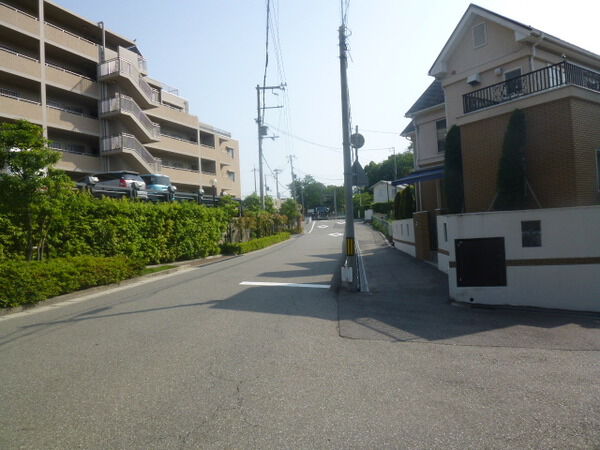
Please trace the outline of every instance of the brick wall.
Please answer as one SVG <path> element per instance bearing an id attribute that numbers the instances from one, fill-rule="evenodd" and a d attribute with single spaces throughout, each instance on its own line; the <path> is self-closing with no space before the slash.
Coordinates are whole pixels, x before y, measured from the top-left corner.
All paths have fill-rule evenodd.
<path id="1" fill-rule="evenodd" d="M 593 179 L 595 175 L 594 146 L 600 146 L 600 106 L 580 100 L 567 98 L 525 109 L 527 135 L 526 154 L 528 179 L 542 207 L 547 208 L 586 205 L 598 203 L 597 183 Z M 504 137 L 510 114 L 506 114 L 461 126 L 466 212 L 487 211 L 495 198 L 498 166 L 501 155 Z M 530 195 L 530 207 L 537 207 Z"/>
<path id="2" fill-rule="evenodd" d="M 576 201 L 578 206 L 600 204 L 600 196 L 595 156 L 595 151 L 600 148 L 600 105 L 582 100 L 578 99 L 573 99 L 571 105 L 572 117 L 574 133 L 574 155 L 576 178 Z"/>

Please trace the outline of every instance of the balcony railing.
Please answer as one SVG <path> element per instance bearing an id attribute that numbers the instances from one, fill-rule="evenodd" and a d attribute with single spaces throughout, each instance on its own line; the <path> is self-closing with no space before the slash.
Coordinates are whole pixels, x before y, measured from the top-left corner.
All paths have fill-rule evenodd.
<path id="1" fill-rule="evenodd" d="M 465 114 L 485 108 L 501 104 L 517 98 L 566 85 L 574 85 L 600 92 L 600 73 L 595 72 L 567 62 L 563 62 L 540 69 L 463 95 L 463 110 Z"/>
<path id="2" fill-rule="evenodd" d="M 104 138 L 101 141 L 101 152 L 105 154 L 117 153 L 129 150 L 135 153 L 140 159 L 146 163 L 147 167 L 151 172 L 160 173 L 162 166 L 161 159 L 153 156 L 133 135 L 122 133 L 122 134 L 110 137 Z"/>
<path id="3" fill-rule="evenodd" d="M 160 125 L 151 121 L 145 113 L 131 97 L 121 94 L 117 94 L 113 97 L 108 99 L 102 100 L 100 108 L 101 114 L 108 114 L 114 112 L 129 113 L 137 119 L 151 137 L 156 140 L 160 140 Z"/>
<path id="4" fill-rule="evenodd" d="M 139 71 L 133 64 L 121 58 L 117 58 L 105 62 L 99 65 L 98 77 L 100 79 L 117 73 L 130 79 L 151 102 L 155 103 L 159 103 L 159 91 L 153 88 L 144 80 Z"/>

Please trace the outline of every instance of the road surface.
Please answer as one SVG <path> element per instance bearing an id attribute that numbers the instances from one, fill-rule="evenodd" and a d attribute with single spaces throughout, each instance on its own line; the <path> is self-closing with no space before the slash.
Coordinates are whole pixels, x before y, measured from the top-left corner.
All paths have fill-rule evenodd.
<path id="1" fill-rule="evenodd" d="M 318 221 L 309 233 L 273 247 L 233 259 L 157 277 L 68 304 L 0 317 L 0 448 L 66 449 L 79 448 L 179 449 L 184 448 L 568 448 L 598 448 L 600 441 L 600 353 L 392 342 L 341 338 L 338 331 L 338 313 L 335 293 L 327 288 L 339 257 L 344 222 Z"/>

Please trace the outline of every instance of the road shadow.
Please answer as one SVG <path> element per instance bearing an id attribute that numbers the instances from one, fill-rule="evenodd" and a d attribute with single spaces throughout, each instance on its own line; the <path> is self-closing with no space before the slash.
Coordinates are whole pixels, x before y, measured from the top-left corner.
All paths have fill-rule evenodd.
<path id="1" fill-rule="evenodd" d="M 378 233 L 363 225 L 357 227 L 371 293 L 352 293 L 340 291 L 338 306 L 341 336 L 358 339 L 381 339 L 395 341 L 410 341 L 433 342 L 455 345 L 496 346 L 584 350 L 600 350 L 600 315 L 590 315 L 560 311 L 553 311 L 479 308 L 453 305 L 449 300 L 447 276 L 436 268 L 388 246 Z"/>

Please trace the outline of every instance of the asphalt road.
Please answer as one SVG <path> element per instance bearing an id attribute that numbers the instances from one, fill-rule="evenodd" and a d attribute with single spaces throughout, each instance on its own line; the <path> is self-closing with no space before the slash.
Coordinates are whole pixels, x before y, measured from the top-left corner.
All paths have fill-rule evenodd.
<path id="1" fill-rule="evenodd" d="M 344 225 L 331 221 L 318 221 L 311 233 L 259 252 L 165 276 L 56 307 L 34 309 L 26 313 L 0 317 L 0 447 L 4 449 L 136 448 L 143 449 L 217 448 L 600 448 L 600 352 L 565 351 L 442 345 L 342 338 L 339 334 L 336 294 L 320 285 L 328 285 L 339 256 Z M 301 286 L 250 285 L 241 283 L 294 283 Z"/>

